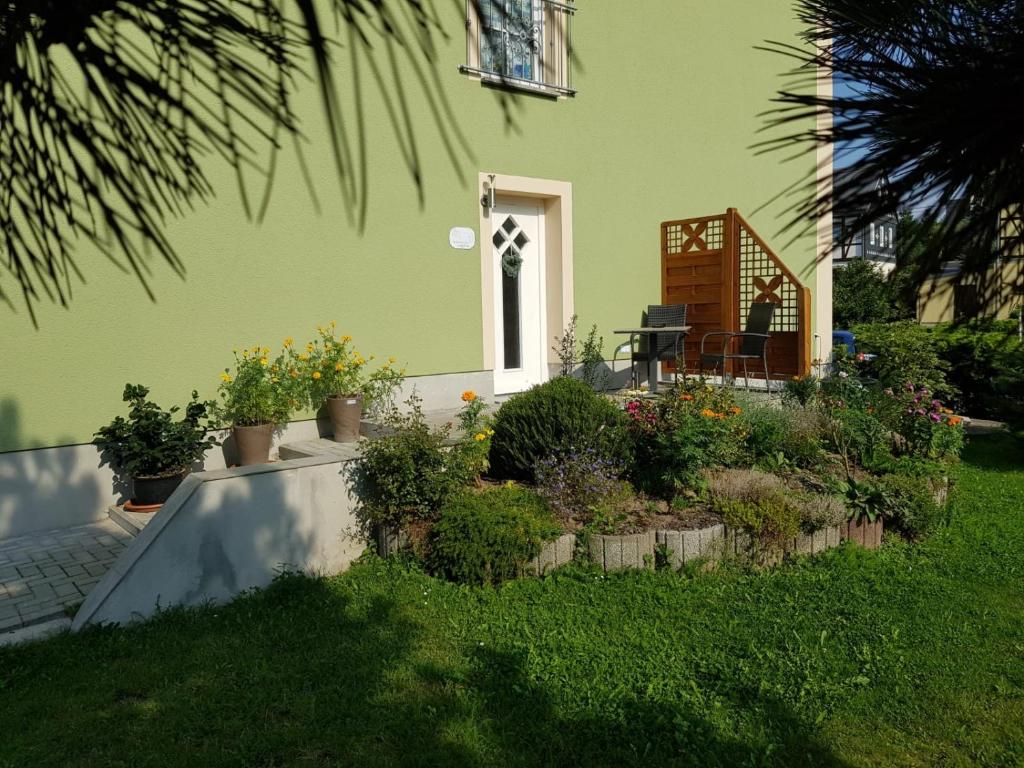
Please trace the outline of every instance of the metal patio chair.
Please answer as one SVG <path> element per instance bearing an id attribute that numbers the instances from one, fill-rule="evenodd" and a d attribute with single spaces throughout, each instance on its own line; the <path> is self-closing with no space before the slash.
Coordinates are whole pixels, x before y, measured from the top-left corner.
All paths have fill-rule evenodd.
<path id="1" fill-rule="evenodd" d="M 620 351 L 630 352 L 631 374 L 631 382 L 634 389 L 639 388 L 639 363 L 647 364 L 653 356 L 658 361 L 677 361 L 675 377 L 677 381 L 680 367 L 685 371 L 685 333 L 671 332 L 651 334 L 635 334 L 631 336 L 629 342 L 616 349 L 616 358 Z M 676 305 L 649 305 L 647 311 L 642 313 L 640 327 L 649 328 L 686 325 L 687 304 Z"/>
<path id="2" fill-rule="evenodd" d="M 774 313 L 778 304 L 765 302 L 752 304 L 748 314 L 744 332 L 715 331 L 704 334 L 700 346 L 700 369 L 702 377 L 706 368 L 710 366 L 713 371 L 721 369 L 723 387 L 725 384 L 725 373 L 726 361 L 737 360 L 742 363 L 745 385 L 749 391 L 748 361 L 760 360 L 763 366 L 767 391 L 771 393 L 770 381 L 767 360 L 768 343 L 771 337 L 770 329 Z M 723 337 L 721 354 L 705 353 L 705 343 L 711 337 Z M 735 339 L 741 339 L 738 352 L 730 352 Z"/>

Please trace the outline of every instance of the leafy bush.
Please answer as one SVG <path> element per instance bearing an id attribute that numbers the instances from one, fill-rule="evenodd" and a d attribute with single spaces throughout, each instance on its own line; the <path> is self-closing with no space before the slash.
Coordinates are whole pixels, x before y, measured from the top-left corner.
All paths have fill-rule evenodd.
<path id="1" fill-rule="evenodd" d="M 938 346 L 928 329 L 913 320 L 893 323 L 879 323 L 855 326 L 854 331 L 859 352 L 875 354 L 875 359 L 859 363 L 867 376 L 875 378 L 882 387 L 898 388 L 904 386 L 908 381 L 925 388 L 942 398 L 949 399 L 957 393 L 947 381 L 948 363 L 940 357 Z"/>
<path id="2" fill-rule="evenodd" d="M 123 394 L 123 401 L 130 404 L 128 419 L 119 416 L 95 433 L 93 443 L 98 446 L 110 464 L 131 477 L 158 477 L 178 474 L 203 458 L 207 449 L 219 444 L 215 437 L 206 433 L 214 426 L 207 416 L 212 403 L 198 401 L 198 392 L 193 392 L 182 419 L 175 421 L 174 416 L 181 409 L 175 406 L 166 411 L 147 399 L 150 390 L 146 386 L 126 384 Z"/>
<path id="3" fill-rule="evenodd" d="M 849 519 L 855 522 L 865 518 L 871 522 L 884 515 L 889 508 L 890 502 L 886 487 L 880 483 L 868 480 L 858 480 L 851 478 L 842 485 Z"/>
<path id="4" fill-rule="evenodd" d="M 367 516 L 371 522 L 394 525 L 414 520 L 431 519 L 451 496 L 471 479 L 475 471 L 474 456 L 465 442 L 446 448 L 451 428 L 431 429 L 424 419 L 418 398 L 412 397 L 407 402 L 410 407 L 409 414 L 401 414 L 395 409 L 390 409 L 384 421 L 391 434 L 361 444 L 361 455 L 354 463 L 354 479 Z"/>
<path id="5" fill-rule="evenodd" d="M 544 542 L 554 539 L 561 532 L 543 501 L 537 494 L 522 488 L 501 487 L 483 492 L 466 491 L 456 496 L 442 508 L 439 519 L 433 526 L 430 549 L 430 563 L 436 572 L 455 581 L 472 584 L 495 584 L 521 576 L 528 561 L 539 554 Z"/>
<path id="6" fill-rule="evenodd" d="M 689 380 L 655 401 L 644 399 L 628 402 L 626 408 L 634 458 L 629 477 L 639 489 L 650 494 L 671 498 L 678 493 L 701 489 L 704 469 L 733 464 L 740 454 L 742 426 L 737 417 L 743 412 L 732 398 L 731 393 Z"/>
<path id="7" fill-rule="evenodd" d="M 882 477 L 879 482 L 883 489 L 886 500 L 886 516 L 894 528 L 911 539 L 918 539 L 932 532 L 940 525 L 946 521 L 946 511 L 936 502 L 934 487 L 928 479 L 915 476 L 894 474 Z"/>
<path id="8" fill-rule="evenodd" d="M 566 521 L 590 522 L 594 508 L 616 493 L 619 485 L 618 477 L 621 470 L 614 462 L 599 455 L 594 448 L 581 451 L 573 449 L 552 455 L 540 461 L 536 469 L 537 491 L 558 517 Z"/>
<path id="9" fill-rule="evenodd" d="M 962 419 L 954 414 L 926 388 L 908 382 L 902 387 L 883 390 L 884 398 L 877 401 L 877 411 L 886 425 L 891 429 L 896 437 L 894 445 L 896 452 L 924 458 L 951 460 L 958 458 L 963 446 Z"/>
<path id="10" fill-rule="evenodd" d="M 536 465 L 546 457 L 570 450 L 594 450 L 597 455 L 622 465 L 626 463 L 628 445 L 623 432 L 624 417 L 619 408 L 606 398 L 597 394 L 586 383 L 567 377 L 559 377 L 512 397 L 500 407 L 494 419 L 490 454 L 491 474 L 498 478 L 533 481 Z"/>
<path id="11" fill-rule="evenodd" d="M 751 462 L 775 466 L 786 462 L 801 466 L 810 466 L 818 462 L 822 456 L 821 436 L 823 427 L 820 414 L 811 409 L 799 407 L 788 407 L 780 408 L 769 405 L 747 407 L 741 418 L 745 432 L 745 447 Z"/>
<path id="12" fill-rule="evenodd" d="M 833 320 L 836 327 L 843 328 L 850 328 L 852 324 L 886 322 L 891 320 L 902 314 L 893 284 L 888 281 L 883 273 L 867 260 L 857 259 L 840 269 L 833 270 Z"/>
<path id="13" fill-rule="evenodd" d="M 931 329 L 939 356 L 949 365 L 948 379 L 960 392 L 959 406 L 961 411 L 973 416 L 1020 422 L 1024 419 L 1024 346 L 1018 336 L 1017 322 L 1011 321 L 974 320 L 960 325 L 944 324 Z"/>

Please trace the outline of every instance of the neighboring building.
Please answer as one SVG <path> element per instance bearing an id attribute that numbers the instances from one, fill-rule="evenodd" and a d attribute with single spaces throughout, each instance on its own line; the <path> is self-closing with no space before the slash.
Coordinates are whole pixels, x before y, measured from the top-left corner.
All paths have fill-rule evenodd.
<path id="1" fill-rule="evenodd" d="M 1024 215 L 1021 210 L 1006 212 L 1000 224 L 998 248 L 1001 255 L 984 274 L 965 274 L 957 261 L 944 264 L 941 273 L 928 280 L 922 285 L 918 296 L 917 317 L 920 322 L 927 325 L 977 318 L 1009 319 L 1024 307 Z"/>
<path id="2" fill-rule="evenodd" d="M 833 216 L 833 239 L 832 262 L 834 267 L 841 267 L 855 259 L 865 259 L 873 263 L 886 275 L 896 267 L 896 244 L 897 218 L 895 214 L 880 216 L 866 223 L 863 222 L 865 209 L 854 201 L 849 205 L 838 199 Z M 836 170 L 834 182 L 837 188 L 855 172 L 854 167 Z M 880 197 L 885 194 L 887 185 L 886 179 L 879 179 L 872 184 L 871 192 Z"/>
<path id="3" fill-rule="evenodd" d="M 0 536 L 93 520 L 116 495 L 90 441 L 94 431 L 124 409 L 120 396 L 126 382 L 147 384 L 159 404 L 183 403 L 193 389 L 210 398 L 234 348 L 304 339 L 332 319 L 365 352 L 398 358 L 429 409 L 456 408 L 461 390 L 473 389 L 485 397 L 518 391 L 547 378 L 557 359 L 552 340 L 577 313 L 582 327 L 598 324 L 610 359 L 617 339 L 611 329 L 636 325 L 645 306 L 662 301 L 662 222 L 716 214 L 735 207 L 763 237 L 773 238 L 788 221 L 790 201 L 779 193 L 822 171 L 814 152 L 792 163 L 784 153 L 757 154 L 765 107 L 785 81 L 786 62 L 757 49 L 765 40 L 801 42 L 790 0 L 647 0 L 643 3 L 580 2 L 578 8 L 549 0 L 505 2 L 506 14 L 495 13 L 496 0 L 484 0 L 480 18 L 474 2 L 436 4 L 447 35 L 437 41 L 435 72 L 417 71 L 383 42 L 374 46 L 375 68 L 361 67 L 365 88 L 357 101 L 348 54 L 336 56 L 336 75 L 349 116 L 366 126 L 365 228 L 347 218 L 315 82 L 294 101 L 308 142 L 304 150 L 320 212 L 311 197 L 302 166 L 286 149 L 280 153 L 269 211 L 259 224 L 245 216 L 233 170 L 209 158 L 217 199 L 165 227 L 188 272 L 183 281 L 155 257 L 147 279 L 157 298 L 151 302 L 137 280 L 85 243 L 77 243 L 76 263 L 85 275 L 68 308 L 40 305 L 37 331 L 24 313 L 6 315 L 0 343 Z M 787 271 L 805 284 L 816 357 L 831 331 L 831 267 L 816 258 L 829 238 L 826 230 L 776 242 Z M 370 86 L 373 75 L 402 78 L 401 101 L 384 102 Z M 281 441 L 317 434 L 309 415 L 285 427 Z M 435 102 L 417 83 L 436 76 L 446 103 Z M 422 192 L 410 179 L 408 156 L 422 158 Z M 450 116 L 457 128 L 443 132 L 436 126 L 439 112 Z M 413 133 L 392 129 L 408 114 Z M 420 41 L 418 30 L 408 30 L 407 41 Z"/>

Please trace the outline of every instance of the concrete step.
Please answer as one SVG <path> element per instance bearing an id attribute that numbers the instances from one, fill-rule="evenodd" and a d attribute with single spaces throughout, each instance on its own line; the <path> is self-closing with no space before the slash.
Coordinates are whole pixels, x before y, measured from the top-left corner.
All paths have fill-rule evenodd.
<path id="1" fill-rule="evenodd" d="M 145 513 L 133 512 L 125 510 L 123 506 L 113 505 L 108 508 L 108 517 L 124 530 L 133 536 L 137 536 L 153 517 L 154 513 Z"/>

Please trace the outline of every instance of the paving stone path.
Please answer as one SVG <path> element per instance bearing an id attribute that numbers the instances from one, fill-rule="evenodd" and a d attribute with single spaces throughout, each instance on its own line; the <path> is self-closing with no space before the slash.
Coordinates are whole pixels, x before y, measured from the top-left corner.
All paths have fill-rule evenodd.
<path id="1" fill-rule="evenodd" d="M 0 541 L 0 633 L 37 623 L 65 614 L 66 609 L 82 602 L 89 591 L 102 577 L 133 537 L 110 519 L 92 524 L 36 533 Z"/>

